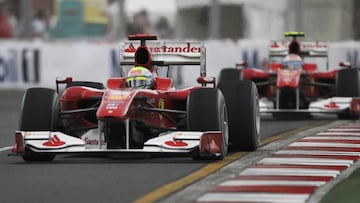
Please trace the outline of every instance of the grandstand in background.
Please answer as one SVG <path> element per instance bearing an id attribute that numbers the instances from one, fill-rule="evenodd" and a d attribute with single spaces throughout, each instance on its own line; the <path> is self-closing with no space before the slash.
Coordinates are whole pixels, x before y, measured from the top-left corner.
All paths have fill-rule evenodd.
<path id="1" fill-rule="evenodd" d="M 174 37 L 179 39 L 190 38 L 198 39 L 229 38 L 235 40 L 241 38 L 272 39 L 279 38 L 285 30 L 302 30 L 311 38 L 332 41 L 337 41 L 351 39 L 360 40 L 360 1 L 356 0 L 276 0 L 272 1 L 264 0 L 176 0 L 176 16 L 174 21 L 170 21 L 174 30 Z M 54 14 L 57 20 L 56 26 L 49 31 L 49 38 L 105 37 L 107 19 L 100 14 L 100 4 L 106 3 L 106 0 L 0 0 L 4 3 L 7 9 L 13 12 L 18 19 L 19 25 L 23 27 L 19 37 L 28 37 L 29 23 L 26 19 L 31 19 L 36 11 L 42 9 Z M 126 2 L 131 0 L 117 0 Z M 130 24 L 128 17 L 126 24 Z M 128 29 L 128 25 L 121 29 Z"/>

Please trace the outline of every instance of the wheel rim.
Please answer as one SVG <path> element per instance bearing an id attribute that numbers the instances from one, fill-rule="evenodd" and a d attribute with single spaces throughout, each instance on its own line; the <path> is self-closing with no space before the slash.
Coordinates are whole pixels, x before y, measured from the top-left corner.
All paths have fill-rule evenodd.
<path id="1" fill-rule="evenodd" d="M 256 125 L 255 123 L 256 127 L 257 143 L 261 142 L 260 141 L 260 117 L 259 102 L 259 98 L 257 93 L 256 96 L 256 101 L 254 102 L 256 102 L 255 106 L 256 105 L 255 115 Z"/>
<path id="2" fill-rule="evenodd" d="M 224 157 L 227 153 L 227 148 L 229 140 L 229 136 L 228 123 L 228 118 L 227 111 L 225 103 L 222 107 L 222 123 L 221 128 L 223 140 L 222 147 L 222 151 Z"/>

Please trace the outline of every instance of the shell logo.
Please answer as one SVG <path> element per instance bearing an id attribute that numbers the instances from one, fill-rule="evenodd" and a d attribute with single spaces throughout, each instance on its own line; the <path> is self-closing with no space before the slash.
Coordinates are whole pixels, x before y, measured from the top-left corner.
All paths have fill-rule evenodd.
<path id="1" fill-rule="evenodd" d="M 297 75 L 297 72 L 293 71 L 283 70 L 282 73 L 283 76 L 293 76 Z"/>
<path id="2" fill-rule="evenodd" d="M 123 95 L 109 95 L 108 98 L 108 100 L 125 100 L 127 96 Z"/>

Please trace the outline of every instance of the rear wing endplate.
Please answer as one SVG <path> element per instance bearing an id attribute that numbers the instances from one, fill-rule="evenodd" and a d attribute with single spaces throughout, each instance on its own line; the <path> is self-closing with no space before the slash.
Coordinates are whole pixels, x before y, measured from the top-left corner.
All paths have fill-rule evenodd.
<path id="1" fill-rule="evenodd" d="M 301 50 L 300 56 L 315 57 L 327 57 L 328 55 L 328 48 L 327 43 L 323 42 L 315 41 L 301 41 L 299 42 L 300 46 L 300 50 Z M 288 47 L 291 42 L 292 41 L 271 41 L 270 46 L 270 57 L 284 56 L 288 55 Z"/>

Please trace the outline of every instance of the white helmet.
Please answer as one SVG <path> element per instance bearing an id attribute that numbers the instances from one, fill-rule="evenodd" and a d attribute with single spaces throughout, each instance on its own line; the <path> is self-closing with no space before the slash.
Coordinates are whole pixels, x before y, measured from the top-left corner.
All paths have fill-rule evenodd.
<path id="1" fill-rule="evenodd" d="M 303 67 L 303 61 L 300 56 L 299 56 L 295 54 L 290 54 L 286 56 L 283 61 L 283 68 L 288 69 L 299 69 Z"/>

